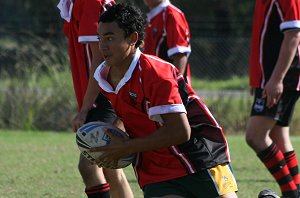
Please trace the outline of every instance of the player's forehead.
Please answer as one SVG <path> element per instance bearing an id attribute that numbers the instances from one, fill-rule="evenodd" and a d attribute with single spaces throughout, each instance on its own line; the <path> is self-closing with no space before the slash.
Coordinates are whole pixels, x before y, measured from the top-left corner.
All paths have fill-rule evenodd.
<path id="1" fill-rule="evenodd" d="M 100 22 L 97 29 L 97 34 L 100 35 L 118 35 L 122 34 L 122 36 L 124 31 L 120 28 L 116 22 L 112 22 L 106 23 Z"/>
<path id="2" fill-rule="evenodd" d="M 156 6 L 161 3 L 165 1 L 166 0 L 144 0 L 144 2 L 146 5 L 151 7 Z"/>

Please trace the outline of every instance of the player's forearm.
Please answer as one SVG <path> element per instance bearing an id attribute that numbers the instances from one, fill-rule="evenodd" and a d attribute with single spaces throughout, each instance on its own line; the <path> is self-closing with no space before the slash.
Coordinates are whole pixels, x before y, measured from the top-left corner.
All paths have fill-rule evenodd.
<path id="1" fill-rule="evenodd" d="M 100 51 L 98 46 L 98 42 L 90 42 L 89 45 L 91 49 L 93 58 L 92 60 L 91 67 L 89 73 L 89 80 L 88 85 L 84 98 L 82 107 L 80 111 L 87 111 L 91 108 L 95 101 L 99 93 L 99 89 L 97 81 L 94 79 L 94 75 L 95 71 L 99 65 L 103 60 L 103 58 Z"/>
<path id="2" fill-rule="evenodd" d="M 190 127 L 188 121 L 186 117 L 186 114 L 182 113 L 179 117 L 173 117 L 172 122 L 165 123 L 164 126 L 161 127 L 157 130 L 151 134 L 145 137 L 140 138 L 136 138 L 130 139 L 127 143 L 126 141 L 128 152 L 133 153 L 147 151 L 170 147 L 170 146 L 174 145 L 178 145 L 183 143 L 189 140 L 191 132 Z"/>
<path id="3" fill-rule="evenodd" d="M 279 82 L 282 82 L 293 60 L 299 44 L 300 40 L 300 33 L 297 29 L 292 31 L 288 32 L 285 33 L 284 39 L 282 43 L 278 59 L 274 70 L 272 74 L 271 79 L 275 80 Z"/>
<path id="4" fill-rule="evenodd" d="M 101 62 L 103 60 L 101 55 L 98 54 L 98 45 L 95 43 L 90 43 L 90 46 L 92 51 L 93 57 L 90 70 L 89 73 L 89 77 L 88 86 L 85 94 L 81 111 L 87 111 L 91 108 L 95 101 L 99 93 L 99 89 L 97 81 L 94 79 L 94 75 L 95 71 Z"/>
<path id="5" fill-rule="evenodd" d="M 80 110 L 81 111 L 89 111 L 92 107 L 99 93 L 98 85 L 96 81 L 94 80 L 89 80 L 88 86 L 85 94 L 82 106 Z"/>

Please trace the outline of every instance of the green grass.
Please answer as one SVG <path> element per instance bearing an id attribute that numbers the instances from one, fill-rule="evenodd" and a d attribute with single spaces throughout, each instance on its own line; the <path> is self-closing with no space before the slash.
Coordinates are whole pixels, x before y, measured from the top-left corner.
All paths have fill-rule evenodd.
<path id="1" fill-rule="evenodd" d="M 248 81 L 249 81 L 247 76 L 245 77 L 239 77 L 235 76 L 237 77 L 232 77 L 231 79 L 221 80 L 216 80 L 202 79 L 192 78 L 192 85 L 195 90 L 246 90 L 249 88 Z"/>
<path id="2" fill-rule="evenodd" d="M 72 198 L 85 197 L 83 191 L 84 187 L 77 169 L 78 150 L 75 144 L 75 138 L 73 133 L 37 132 L 11 131 L 0 130 L 0 143 L 1 147 L 0 152 L 1 159 L 0 166 L 0 198 L 17 198 L 15 197 L 30 198 L 35 197 Z M 240 198 L 255 198 L 260 190 L 266 188 L 271 188 L 279 193 L 279 188 L 270 175 L 256 157 L 254 153 L 245 143 L 243 136 L 229 136 L 228 140 L 231 152 L 232 164 L 238 184 L 239 190 L 238 194 Z M 138 186 L 133 172 L 130 166 L 125 169 L 128 180 L 134 192 L 136 198 L 141 198 L 142 194 Z M 300 151 L 300 137 L 295 136 L 292 141 L 296 147 L 296 151 Z"/>

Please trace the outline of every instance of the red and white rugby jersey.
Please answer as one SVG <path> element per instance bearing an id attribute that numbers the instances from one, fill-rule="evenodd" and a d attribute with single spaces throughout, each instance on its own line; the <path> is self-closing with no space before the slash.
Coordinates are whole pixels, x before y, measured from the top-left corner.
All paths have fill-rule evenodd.
<path id="1" fill-rule="evenodd" d="M 127 132 L 132 138 L 143 137 L 152 133 L 158 129 L 163 123 L 161 118 L 161 114 L 186 112 L 189 108 L 188 116 L 191 121 L 193 137 L 193 139 L 181 145 L 140 153 L 134 165 L 140 186 L 143 187 L 148 184 L 154 183 L 184 176 L 209 167 L 229 162 L 229 156 L 227 143 L 222 130 L 210 113 L 206 106 L 194 92 L 191 87 L 182 90 L 180 86 L 185 84 L 182 76 L 177 76 L 178 71 L 173 65 L 157 57 L 143 54 L 138 49 L 128 70 L 114 90 L 106 79 L 110 70 L 103 62 L 96 70 L 94 76 L 100 86 L 100 90 L 110 101 L 118 116 L 122 119 Z M 207 148 L 213 148 L 213 151 L 207 151 Z M 200 141 L 199 138 L 206 138 Z M 204 145 L 205 142 L 210 145 Z M 182 99 L 184 97 L 184 104 Z"/>
<path id="2" fill-rule="evenodd" d="M 257 0 L 256 2 L 253 21 L 252 40 L 250 63 L 250 87 L 263 88 L 270 77 L 277 61 L 282 41 L 283 41 L 283 32 L 300 28 L 300 4 L 299 0 Z M 296 90 L 300 91 L 300 78 L 299 55 L 299 46 L 294 59 L 294 60 L 284 80 L 284 88 L 290 90 Z"/>
<path id="3" fill-rule="evenodd" d="M 105 10 L 105 5 L 110 5 L 115 2 L 111 0 L 102 1 L 104 0 L 74 0 L 71 12 L 71 18 L 70 22 L 64 21 L 64 31 L 69 40 L 68 47 L 70 58 L 71 69 L 74 87 L 79 109 L 82 105 L 83 99 L 87 88 L 89 73 L 90 65 L 91 67 L 92 54 L 88 44 L 88 42 L 98 42 L 97 33 L 98 21 L 101 13 Z"/>
<path id="4" fill-rule="evenodd" d="M 172 63 L 171 56 L 178 53 L 185 53 L 189 55 L 191 53 L 190 40 L 190 31 L 188 23 L 183 12 L 170 3 L 169 0 L 166 0 L 155 8 L 150 11 L 147 15 L 147 21 L 145 41 L 144 49 L 144 53 L 157 56 L 167 61 Z M 187 67 L 189 71 L 189 64 Z"/>

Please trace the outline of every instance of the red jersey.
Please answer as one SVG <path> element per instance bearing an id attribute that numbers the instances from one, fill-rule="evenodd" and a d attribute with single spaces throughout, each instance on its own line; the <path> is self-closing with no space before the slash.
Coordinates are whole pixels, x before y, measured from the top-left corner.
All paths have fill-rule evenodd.
<path id="1" fill-rule="evenodd" d="M 178 53 L 185 53 L 189 55 L 191 53 L 190 40 L 190 32 L 189 27 L 187 21 L 183 12 L 174 6 L 167 0 L 150 11 L 147 15 L 147 21 L 145 41 L 144 49 L 144 53 L 154 55 L 159 57 L 167 61 L 172 63 L 170 57 Z M 190 79 L 189 64 L 187 67 L 187 74 Z"/>
<path id="2" fill-rule="evenodd" d="M 83 100 L 87 87 L 89 75 L 89 69 L 91 65 L 92 55 L 87 42 L 98 42 L 97 33 L 98 22 L 101 13 L 105 10 L 105 6 L 115 2 L 112 0 L 105 0 L 107 1 L 99 0 L 73 0 L 73 4 L 70 0 L 71 5 L 68 9 L 71 14 L 70 21 L 64 21 L 64 31 L 68 39 L 68 47 L 74 88 L 78 104 L 79 110 L 82 105 Z"/>
<path id="3" fill-rule="evenodd" d="M 100 90 L 110 101 L 117 114 L 123 121 L 126 131 L 132 138 L 143 137 L 152 133 L 158 129 L 163 123 L 161 116 L 162 114 L 183 112 L 187 114 L 192 130 L 191 140 L 181 145 L 139 153 L 134 166 L 140 186 L 143 187 L 148 184 L 164 181 L 184 176 L 219 164 L 223 164 L 229 162 L 229 154 L 226 140 L 222 130 L 200 98 L 198 97 L 189 85 L 184 89 L 185 84 L 182 75 L 177 76 L 178 70 L 171 64 L 161 59 L 154 56 L 143 54 L 137 49 L 135 56 L 128 70 L 117 86 L 115 90 L 110 86 L 109 82 L 106 81 L 109 70 L 104 61 L 96 70 L 94 76 L 100 86 Z"/>
<path id="4" fill-rule="evenodd" d="M 300 5 L 298 0 L 257 0 L 256 2 L 253 22 L 252 41 L 250 63 L 250 86 L 257 88 L 264 88 L 272 73 L 276 64 L 279 54 L 282 41 L 284 36 L 283 32 L 295 29 L 300 29 Z M 294 60 L 288 71 L 284 80 L 284 87 L 288 90 L 296 90 L 300 91 L 300 83 L 299 50 L 299 46 L 294 59 Z"/>

